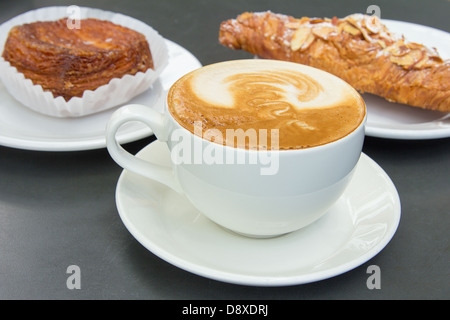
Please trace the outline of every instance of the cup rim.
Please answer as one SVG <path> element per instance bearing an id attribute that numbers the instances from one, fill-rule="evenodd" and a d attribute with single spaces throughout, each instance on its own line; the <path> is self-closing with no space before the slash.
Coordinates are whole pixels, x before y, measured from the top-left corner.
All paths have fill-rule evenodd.
<path id="1" fill-rule="evenodd" d="M 365 130 L 368 115 L 366 103 L 358 91 L 344 80 L 330 73 L 320 69 L 309 66 L 303 65 L 303 67 L 316 69 L 333 77 L 338 79 L 346 84 L 359 95 L 363 105 L 364 113 L 364 117 L 356 127 L 345 135 L 335 140 L 309 147 L 288 149 L 269 149 L 259 150 L 242 148 L 214 142 L 203 138 L 193 133 L 178 122 L 173 116 L 168 107 L 168 97 L 170 90 L 175 83 L 182 78 L 196 71 L 197 69 L 190 72 L 176 80 L 165 94 L 164 105 L 165 114 L 166 112 L 169 117 L 176 125 L 189 133 L 195 139 L 199 139 L 203 142 L 211 143 L 217 146 L 221 146 L 226 150 L 230 149 L 235 150 L 238 152 L 244 152 L 253 153 L 266 152 L 301 153 L 314 152 L 314 150 L 326 148 L 338 144 L 342 143 L 342 141 L 347 140 L 354 136 L 361 130 Z M 200 68 L 237 61 L 253 61 L 256 59 L 237 59 L 233 60 L 221 61 L 200 67 Z M 284 63 L 294 63 L 294 62 L 270 59 L 268 60 Z"/>

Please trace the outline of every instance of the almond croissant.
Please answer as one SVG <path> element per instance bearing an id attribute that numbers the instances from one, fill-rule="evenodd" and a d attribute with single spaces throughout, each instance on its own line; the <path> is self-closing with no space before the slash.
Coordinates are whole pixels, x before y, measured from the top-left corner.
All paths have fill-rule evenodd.
<path id="1" fill-rule="evenodd" d="M 391 101 L 428 109 L 450 112 L 450 60 L 443 61 L 435 50 L 416 43 L 408 42 L 402 37 L 398 37 L 390 32 L 377 17 L 360 14 L 354 14 L 342 19 L 296 18 L 270 12 L 252 13 L 246 12 L 233 19 L 221 23 L 219 37 L 220 43 L 232 49 L 241 49 L 263 58 L 285 60 L 309 65 L 329 72 L 343 79 L 361 92 L 366 92 L 381 96 Z"/>

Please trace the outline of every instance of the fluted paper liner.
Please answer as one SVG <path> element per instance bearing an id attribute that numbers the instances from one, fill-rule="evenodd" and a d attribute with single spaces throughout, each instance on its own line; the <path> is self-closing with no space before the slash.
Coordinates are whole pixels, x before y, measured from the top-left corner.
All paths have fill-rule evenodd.
<path id="1" fill-rule="evenodd" d="M 121 78 L 114 78 L 109 83 L 94 90 L 86 90 L 82 97 L 74 97 L 66 102 L 63 97 L 54 97 L 52 93 L 44 90 L 40 85 L 35 85 L 0 56 L 0 77 L 8 92 L 16 99 L 28 108 L 40 113 L 56 117 L 79 117 L 99 112 L 125 103 L 151 87 L 168 63 L 168 51 L 165 41 L 153 28 L 138 20 L 118 13 L 83 7 L 80 7 L 80 19 L 91 18 L 96 18 L 100 20 L 107 20 L 142 33 L 146 38 L 149 44 L 155 69 L 148 69 L 145 73 L 139 72 L 135 75 L 126 75 Z M 3 48 L 9 32 L 13 26 L 39 21 L 54 21 L 66 17 L 70 17 L 69 7 L 48 7 L 30 11 L 15 17 L 0 26 L 0 54 L 3 53 Z"/>

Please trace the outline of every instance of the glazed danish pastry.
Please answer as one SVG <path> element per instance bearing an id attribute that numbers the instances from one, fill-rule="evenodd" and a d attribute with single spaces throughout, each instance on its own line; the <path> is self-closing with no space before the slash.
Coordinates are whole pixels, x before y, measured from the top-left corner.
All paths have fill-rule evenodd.
<path id="1" fill-rule="evenodd" d="M 127 74 L 134 75 L 138 72 L 144 72 L 150 68 L 154 68 L 153 61 L 149 46 L 145 36 L 131 29 L 106 21 L 91 18 L 81 20 L 80 29 L 68 28 L 67 19 L 62 19 L 55 21 L 40 21 L 13 27 L 10 31 L 4 47 L 2 57 L 35 84 L 41 85 L 44 90 L 52 92 L 54 97 L 61 96 L 67 101 L 74 97 L 82 97 L 85 90 L 93 90 L 108 83 L 112 78 L 120 78 Z"/>

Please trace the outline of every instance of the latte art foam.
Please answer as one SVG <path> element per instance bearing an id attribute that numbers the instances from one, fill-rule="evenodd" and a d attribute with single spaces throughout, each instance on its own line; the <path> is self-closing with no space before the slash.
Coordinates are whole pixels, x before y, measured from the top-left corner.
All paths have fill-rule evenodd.
<path id="1" fill-rule="evenodd" d="M 279 129 L 279 134 L 276 146 L 280 149 L 297 149 L 321 145 L 341 138 L 359 126 L 365 115 L 364 103 L 360 95 L 344 81 L 320 70 L 294 63 L 270 60 L 255 59 L 232 61 L 214 64 L 196 70 L 179 79 L 169 91 L 168 100 L 169 112 L 182 126 L 194 133 L 194 123 L 201 122 L 204 132 L 211 129 L 219 130 L 225 139 L 223 143 L 241 148 L 259 148 L 263 146 L 235 145 L 236 141 L 226 141 L 226 130 L 268 130 Z M 270 140 L 267 147 L 271 148 Z"/>

